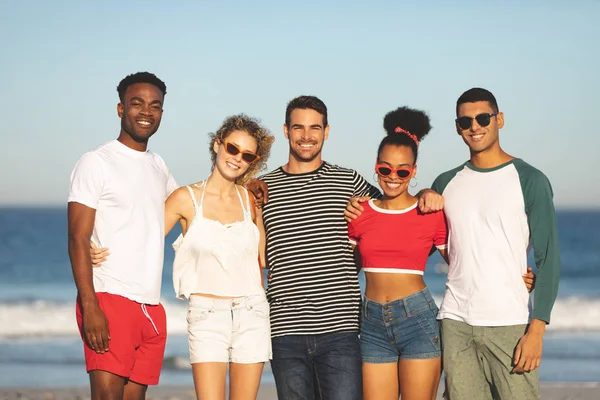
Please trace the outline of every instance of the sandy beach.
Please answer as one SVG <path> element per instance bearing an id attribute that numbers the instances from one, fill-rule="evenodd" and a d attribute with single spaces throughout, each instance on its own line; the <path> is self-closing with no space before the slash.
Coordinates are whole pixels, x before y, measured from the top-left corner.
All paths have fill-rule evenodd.
<path id="1" fill-rule="evenodd" d="M 0 400 L 11 400 L 15 399 L 22 400 L 85 400 L 90 399 L 89 389 L 84 387 L 82 388 L 50 388 L 46 389 L 42 388 L 37 389 L 25 388 L 0 388 Z M 541 399 L 546 400 L 596 400 L 600 399 L 600 382 L 580 383 L 553 383 L 541 383 Z M 149 388 L 147 395 L 147 400 L 194 400 L 195 398 L 193 387 L 171 386 L 166 385 Z M 259 393 L 258 400 L 273 400 L 277 399 L 275 388 L 273 384 L 262 384 Z M 441 399 L 441 389 L 438 395 L 438 399 Z"/>

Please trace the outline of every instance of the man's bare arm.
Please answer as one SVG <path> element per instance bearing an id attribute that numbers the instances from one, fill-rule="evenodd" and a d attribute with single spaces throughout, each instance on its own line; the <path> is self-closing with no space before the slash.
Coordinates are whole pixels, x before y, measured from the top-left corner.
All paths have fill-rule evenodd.
<path id="1" fill-rule="evenodd" d="M 76 202 L 69 202 L 68 207 L 68 249 L 74 278 L 82 308 L 83 320 L 83 327 L 86 340 L 92 349 L 99 353 L 107 352 L 109 336 L 107 319 L 98 304 L 93 283 L 93 277 L 90 253 L 90 241 L 95 220 L 96 210 Z"/>

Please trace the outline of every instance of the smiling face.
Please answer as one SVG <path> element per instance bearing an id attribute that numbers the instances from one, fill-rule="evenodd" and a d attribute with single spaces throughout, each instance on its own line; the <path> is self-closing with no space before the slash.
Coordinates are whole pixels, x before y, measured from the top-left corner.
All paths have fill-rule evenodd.
<path id="1" fill-rule="evenodd" d="M 385 165 L 393 169 L 400 168 L 407 168 L 412 169 L 412 173 L 405 179 L 400 179 L 395 172 L 387 176 L 382 176 L 378 174 L 378 183 L 386 198 L 395 198 L 406 192 L 411 179 L 416 173 L 415 160 L 413 150 L 408 146 L 403 145 L 399 146 L 392 144 L 387 144 L 382 149 L 378 158 L 378 164 Z"/>
<path id="2" fill-rule="evenodd" d="M 256 139 L 246 132 L 238 130 L 234 130 L 223 139 L 229 143 L 235 145 L 239 151 L 235 156 L 227 152 L 225 144 L 215 141 L 213 145 L 213 150 L 217 155 L 214 167 L 222 176 L 228 180 L 234 181 L 248 171 L 250 164 L 242 159 L 242 152 L 247 151 L 257 153 L 257 143 Z"/>
<path id="3" fill-rule="evenodd" d="M 480 126 L 475 118 L 478 115 L 483 113 L 488 114 L 495 113 L 489 102 L 485 101 L 480 101 L 476 102 L 468 102 L 459 105 L 457 109 L 457 119 L 464 116 L 472 118 L 471 127 L 467 129 L 463 129 L 456 123 L 457 131 L 469 148 L 472 154 L 480 153 L 492 149 L 499 148 L 499 130 L 503 127 L 504 123 L 503 113 L 499 113 L 490 119 L 490 124 L 484 127 Z"/>
<path id="4" fill-rule="evenodd" d="M 118 115 L 121 120 L 121 132 L 126 134 L 138 143 L 147 143 L 148 139 L 158 130 L 162 117 L 164 96 L 159 88 L 149 83 L 136 83 L 128 87 L 121 102 L 117 106 Z"/>
<path id="5" fill-rule="evenodd" d="M 324 126 L 323 117 L 319 112 L 311 109 L 298 109 L 291 111 L 289 126 L 284 124 L 284 132 L 285 136 L 289 141 L 290 154 L 297 160 L 305 163 L 309 163 L 320 159 L 322 148 L 325 140 L 327 139 L 329 131 L 329 126 Z"/>

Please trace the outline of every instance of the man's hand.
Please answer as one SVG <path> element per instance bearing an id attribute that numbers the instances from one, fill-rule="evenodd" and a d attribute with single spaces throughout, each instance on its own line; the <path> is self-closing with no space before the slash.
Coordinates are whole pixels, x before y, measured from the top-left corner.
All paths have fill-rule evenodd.
<path id="1" fill-rule="evenodd" d="M 255 204 L 257 208 L 261 208 L 265 204 L 267 203 L 268 199 L 268 188 L 267 184 L 263 181 L 257 179 L 253 179 L 246 184 L 246 188 L 251 191 L 254 195 L 255 199 Z"/>
<path id="2" fill-rule="evenodd" d="M 535 274 L 532 273 L 532 269 L 533 268 L 529 267 L 527 269 L 527 273 L 523 275 L 523 279 L 527 288 L 528 292 L 531 292 L 535 287 Z"/>
<path id="3" fill-rule="evenodd" d="M 98 248 L 91 240 L 90 243 L 90 254 L 93 268 L 97 268 L 102 266 L 102 263 L 106 261 L 106 257 L 111 254 L 110 253 L 107 248 Z"/>
<path id="4" fill-rule="evenodd" d="M 108 323 L 104 313 L 97 304 L 82 307 L 83 323 L 83 327 L 87 344 L 96 352 L 101 354 L 109 351 L 109 347 L 108 342 L 110 338 Z"/>
<path id="5" fill-rule="evenodd" d="M 438 193 L 431 189 L 423 189 L 417 194 L 418 200 L 418 206 L 420 211 L 424 213 L 430 213 L 439 211 L 444 208 L 444 198 Z"/>
<path id="6" fill-rule="evenodd" d="M 515 350 L 513 361 L 514 368 L 510 373 L 520 373 L 529 372 L 539 367 L 541 361 L 543 344 L 543 337 L 545 330 L 546 322 L 541 320 L 533 319 L 528 327 L 527 332 L 520 340 Z"/>
<path id="7" fill-rule="evenodd" d="M 344 212 L 344 217 L 347 222 L 350 222 L 355 219 L 359 217 L 364 209 L 364 208 L 359 204 L 370 200 L 370 197 L 366 196 L 361 197 L 354 197 L 350 199 Z"/>

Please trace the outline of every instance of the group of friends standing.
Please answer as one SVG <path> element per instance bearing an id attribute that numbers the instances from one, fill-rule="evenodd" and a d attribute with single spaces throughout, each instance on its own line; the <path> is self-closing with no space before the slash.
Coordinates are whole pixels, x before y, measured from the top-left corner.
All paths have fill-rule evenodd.
<path id="1" fill-rule="evenodd" d="M 435 399 L 443 366 L 447 399 L 539 399 L 538 373 L 545 329 L 557 294 L 560 260 L 551 185 L 542 172 L 503 151 L 498 139 L 505 120 L 492 93 L 477 87 L 462 93 L 456 104 L 456 131 L 470 150 L 470 160 L 438 177 L 430 188 L 411 196 L 408 189 L 417 172 L 419 145 L 431 128 L 427 113 L 403 106 L 384 115 L 384 135 L 373 163 L 379 190 L 353 170 L 324 162 L 321 153 L 330 130 L 326 105 L 315 96 L 300 96 L 288 102 L 283 130 L 290 147 L 288 163 L 257 178 L 268 158 L 274 138 L 259 121 L 243 114 L 229 116 L 208 140 L 212 167 L 209 177 L 179 188 L 162 158 L 148 149 L 148 139 L 159 129 L 167 86 L 152 73 L 140 72 L 126 76 L 118 85 L 120 136 L 83 155 L 72 172 L 68 203 L 69 253 L 78 294 L 77 315 L 93 399 L 144 399 L 147 387 L 158 383 L 166 341 L 166 315 L 160 301 L 165 236 L 179 221 L 182 233 L 174 245 L 173 285 L 177 296 L 189 302 L 187 317 L 190 355 L 197 399 L 225 399 L 228 371 L 230 400 L 256 399 L 265 361 L 270 361 L 279 400 Z M 422 279 L 427 259 L 436 249 L 449 264 L 446 291 L 439 309 Z M 526 265 L 529 245 L 534 246 L 535 280 Z M 365 271 L 366 289 L 362 299 L 358 278 L 359 267 Z M 268 268 L 268 289 L 264 291 L 263 268 Z"/>

